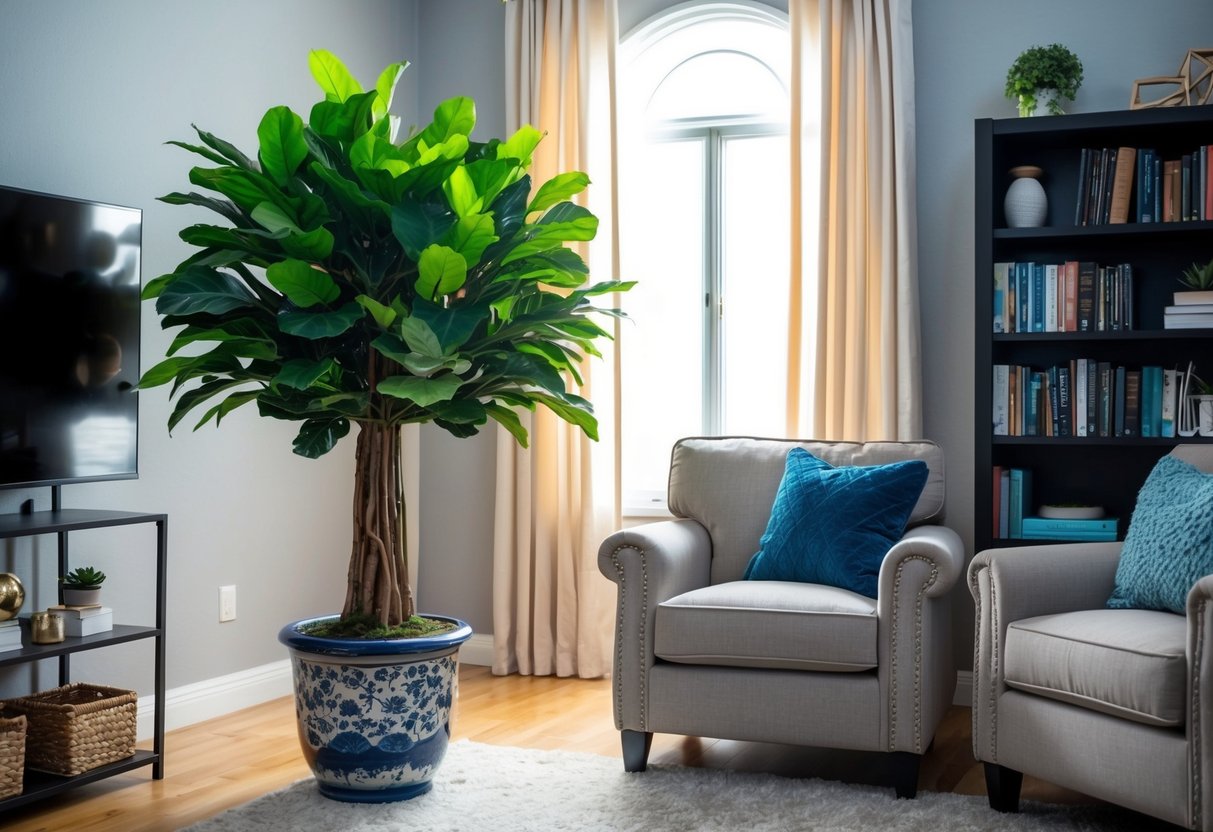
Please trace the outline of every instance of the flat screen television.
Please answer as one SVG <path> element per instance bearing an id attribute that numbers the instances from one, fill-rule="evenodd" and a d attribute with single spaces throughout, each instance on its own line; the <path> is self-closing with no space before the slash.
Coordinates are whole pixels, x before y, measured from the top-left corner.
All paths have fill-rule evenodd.
<path id="1" fill-rule="evenodd" d="M 137 478 L 138 399 L 136 390 L 140 367 L 141 210 L 0 186 L 0 489 Z"/>

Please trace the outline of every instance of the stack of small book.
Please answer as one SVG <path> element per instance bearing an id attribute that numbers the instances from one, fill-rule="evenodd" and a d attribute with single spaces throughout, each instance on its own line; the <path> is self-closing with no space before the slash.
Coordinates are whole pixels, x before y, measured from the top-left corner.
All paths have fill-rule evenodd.
<path id="1" fill-rule="evenodd" d="M 82 637 L 113 630 L 112 609 L 98 604 L 91 605 L 52 605 L 47 611 L 64 617 L 65 635 L 69 637 Z"/>
<path id="2" fill-rule="evenodd" d="M 12 618 L 0 622 L 0 652 L 20 649 L 22 646 L 22 629 L 18 618 Z"/>
<path id="3" fill-rule="evenodd" d="M 1117 539 L 1118 519 L 1109 517 L 1086 519 L 1029 516 L 1022 519 L 1022 535 L 1023 539 L 1082 541 L 1113 541 Z"/>
<path id="4" fill-rule="evenodd" d="M 1164 308 L 1164 329 L 1213 328 L 1213 291 L 1183 291 L 1174 293 L 1174 304 Z"/>

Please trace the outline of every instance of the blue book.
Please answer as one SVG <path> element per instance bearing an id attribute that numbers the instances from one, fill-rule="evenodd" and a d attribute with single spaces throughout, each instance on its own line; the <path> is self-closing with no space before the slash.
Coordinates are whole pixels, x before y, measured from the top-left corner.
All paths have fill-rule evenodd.
<path id="1" fill-rule="evenodd" d="M 1043 264 L 1032 264 L 1032 332 L 1043 332 L 1045 320 L 1045 278 Z"/>
<path id="2" fill-rule="evenodd" d="M 1137 172 L 1137 216 L 1140 223 L 1155 222 L 1153 191 L 1153 163 L 1156 153 L 1153 149 L 1146 148 L 1139 151 L 1139 158 Z"/>
<path id="3" fill-rule="evenodd" d="M 1015 263 L 1016 287 L 1016 296 L 1019 309 L 1015 328 L 1015 332 L 1031 332 L 1030 317 L 1031 303 L 1030 290 L 1031 282 L 1030 277 L 1031 263 Z"/>
<path id="4" fill-rule="evenodd" d="M 1009 512 L 1010 490 L 1010 469 L 1003 468 L 1000 473 L 999 537 L 1005 539 L 1009 537 Z"/>
<path id="5" fill-rule="evenodd" d="M 1027 539 L 1044 539 L 1086 541 L 1113 541 L 1117 539 L 1118 518 L 1078 519 L 1046 518 L 1030 516 L 1022 519 L 1022 538 Z"/>
<path id="6" fill-rule="evenodd" d="M 1023 523 L 1025 512 L 1031 505 L 1031 470 L 1014 468 L 1010 472 L 1009 531 L 1009 538 L 1018 539 L 1023 537 Z"/>

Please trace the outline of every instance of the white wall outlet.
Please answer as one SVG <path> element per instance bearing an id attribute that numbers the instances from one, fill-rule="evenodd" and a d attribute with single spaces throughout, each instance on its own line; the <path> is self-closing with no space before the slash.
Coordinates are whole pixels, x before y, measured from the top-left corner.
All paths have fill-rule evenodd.
<path id="1" fill-rule="evenodd" d="M 219 587 L 219 622 L 228 622 L 236 619 L 236 586 L 233 585 Z"/>

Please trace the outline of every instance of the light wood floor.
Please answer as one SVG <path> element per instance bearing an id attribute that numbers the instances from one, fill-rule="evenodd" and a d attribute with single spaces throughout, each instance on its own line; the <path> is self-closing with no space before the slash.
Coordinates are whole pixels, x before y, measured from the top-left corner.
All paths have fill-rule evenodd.
<path id="1" fill-rule="evenodd" d="M 292 700 L 288 697 L 169 733 L 166 739 L 166 777 L 154 782 L 147 767 L 0 816 L 0 826 L 7 832 L 44 832 L 87 829 L 91 832 L 157 832 L 175 830 L 310 775 L 297 747 Z M 452 726 L 453 737 L 500 745 L 587 751 L 619 758 L 618 735 L 612 724 L 610 681 L 511 676 L 494 678 L 485 667 L 463 666 L 460 673 L 460 691 Z M 883 783 L 882 758 L 876 755 L 663 735 L 656 735 L 650 762 L 761 771 L 790 776 L 818 776 L 852 782 Z M 970 750 L 969 709 L 954 707 L 947 715 L 921 768 L 920 789 L 984 795 L 983 775 Z M 1090 802 L 1088 798 L 1025 777 L 1023 797 L 1050 802 Z"/>

